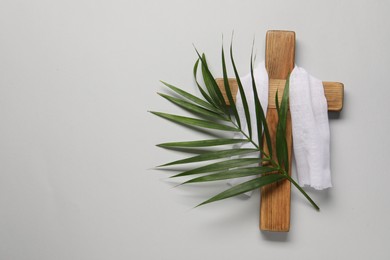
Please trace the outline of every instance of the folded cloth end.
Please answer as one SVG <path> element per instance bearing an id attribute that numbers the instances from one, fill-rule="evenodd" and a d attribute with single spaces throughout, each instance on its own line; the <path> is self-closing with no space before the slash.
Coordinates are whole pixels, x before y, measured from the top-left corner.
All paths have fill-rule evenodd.
<path id="1" fill-rule="evenodd" d="M 314 185 L 309 183 L 305 183 L 303 184 L 299 183 L 299 184 L 302 188 L 306 188 L 307 187 L 312 188 L 319 191 L 321 190 L 325 190 L 326 189 L 331 188 L 333 187 L 331 183 L 324 185 Z"/>

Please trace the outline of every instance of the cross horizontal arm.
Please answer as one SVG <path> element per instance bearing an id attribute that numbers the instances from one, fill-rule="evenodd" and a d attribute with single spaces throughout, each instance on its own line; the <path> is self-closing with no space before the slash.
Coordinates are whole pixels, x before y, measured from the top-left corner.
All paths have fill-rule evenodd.
<path id="1" fill-rule="evenodd" d="M 337 82 L 323 82 L 325 96 L 327 100 L 328 107 L 328 111 L 336 112 L 340 112 L 343 107 L 344 91 L 344 84 Z M 285 84 L 285 80 L 270 80 L 269 85 L 269 95 L 274 96 L 277 89 L 279 89 L 279 93 L 282 93 Z M 238 87 L 236 79 L 230 77 L 229 83 L 232 94 L 234 101 L 236 100 L 236 96 L 238 91 Z M 226 94 L 223 79 L 221 78 L 217 78 L 216 81 L 225 99 L 226 104 L 230 104 Z M 273 108 L 275 107 L 274 101 L 271 97 L 268 107 Z M 283 97 L 279 94 L 279 98 Z"/>

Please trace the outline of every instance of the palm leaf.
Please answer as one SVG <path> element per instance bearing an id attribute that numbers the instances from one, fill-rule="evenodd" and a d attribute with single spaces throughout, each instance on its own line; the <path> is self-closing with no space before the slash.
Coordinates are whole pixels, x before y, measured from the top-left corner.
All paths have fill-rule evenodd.
<path id="1" fill-rule="evenodd" d="M 202 65 L 202 72 L 205 83 L 205 85 L 207 81 L 208 83 L 213 90 L 216 95 L 217 99 L 221 105 L 221 108 L 226 111 L 226 105 L 225 100 L 216 82 L 214 77 L 208 67 L 208 66 L 205 54 L 203 54 L 201 59 Z"/>
<path id="2" fill-rule="evenodd" d="M 209 96 L 211 101 L 216 107 L 220 109 L 222 108 L 221 105 L 219 98 L 218 98 L 213 86 L 212 87 L 212 82 L 210 82 L 208 77 L 206 77 L 205 62 L 203 59 L 204 54 L 201 56 L 196 48 L 194 47 L 196 52 L 198 56 L 198 60 L 195 65 L 194 68 L 194 73 L 195 79 L 198 85 L 198 87 L 200 86 L 196 78 L 196 73 L 198 65 L 199 60 L 201 61 L 201 65 L 202 77 L 205 84 L 206 88 L 208 92 L 208 96 Z"/>
<path id="3" fill-rule="evenodd" d="M 265 136 L 269 153 L 269 156 L 272 156 L 272 144 L 270 136 L 267 122 L 265 117 L 264 112 L 259 99 L 253 71 L 253 49 L 252 47 L 251 62 L 251 70 L 252 86 L 254 95 L 255 107 L 257 124 L 258 140 L 261 149 L 263 149 L 262 132 L 264 131 Z"/>
<path id="4" fill-rule="evenodd" d="M 278 88 L 275 95 L 275 103 L 278 115 L 279 115 L 280 109 L 279 103 L 278 92 Z"/>
<path id="5" fill-rule="evenodd" d="M 199 62 L 199 58 L 198 58 L 194 65 L 193 72 L 194 79 L 197 85 L 199 90 L 204 98 L 211 104 L 212 104 L 213 107 L 217 108 L 217 107 L 213 100 L 201 86 L 198 81 L 197 78 L 197 71 Z"/>
<path id="6" fill-rule="evenodd" d="M 223 76 L 225 91 L 229 101 L 231 109 L 239 127 L 241 128 L 241 124 L 239 116 L 237 110 L 231 91 L 228 78 L 225 60 L 225 58 L 224 49 L 222 45 L 222 62 Z"/>
<path id="7" fill-rule="evenodd" d="M 228 121 L 225 117 L 221 116 L 221 115 L 199 106 L 181 99 L 170 96 L 165 94 L 159 93 L 158 92 L 159 95 L 173 103 L 189 111 L 203 116 L 210 117 L 221 120 Z"/>
<path id="8" fill-rule="evenodd" d="M 206 87 L 208 90 L 211 97 L 214 101 L 214 103 L 218 105 L 218 107 L 222 110 L 229 116 L 226 104 L 222 94 L 215 80 L 208 67 L 205 55 L 204 54 L 201 56 L 195 47 L 195 50 L 202 64 L 202 74 Z"/>
<path id="9" fill-rule="evenodd" d="M 177 148 L 190 148 L 215 146 L 233 144 L 248 142 L 248 140 L 246 139 L 234 139 L 220 138 L 218 139 L 203 140 L 195 141 L 174 142 L 173 142 L 158 144 L 157 146 L 165 148 L 172 148 L 170 147 Z"/>
<path id="10" fill-rule="evenodd" d="M 233 156 L 237 156 L 246 154 L 251 153 L 258 152 L 258 150 L 256 149 L 247 148 L 243 148 L 241 149 L 232 149 L 217 151 L 213 151 L 209 152 L 185 159 L 179 160 L 169 163 L 161 165 L 160 167 L 181 164 L 191 163 L 204 161 L 211 160 L 219 159 Z"/>
<path id="11" fill-rule="evenodd" d="M 160 82 L 178 94 L 195 103 L 205 108 L 215 112 L 217 113 L 221 113 L 221 111 L 212 105 L 201 99 L 181 89 L 174 86 L 163 81 Z"/>
<path id="12" fill-rule="evenodd" d="M 289 169 L 288 150 L 287 146 L 286 133 L 286 129 L 288 110 L 289 78 L 287 78 L 285 86 L 283 93 L 281 104 L 279 109 L 278 118 L 278 122 L 276 132 L 276 142 L 277 156 L 279 164 L 284 166 L 284 168 L 287 172 Z"/>
<path id="13" fill-rule="evenodd" d="M 172 176 L 172 178 L 177 177 L 204 173 L 213 172 L 244 166 L 255 164 L 259 164 L 261 160 L 259 159 L 261 158 L 243 158 L 239 159 L 232 159 L 207 165 L 183 172 L 179 174 Z"/>
<path id="14" fill-rule="evenodd" d="M 257 89 L 254 77 L 253 70 L 253 45 L 252 47 L 252 51 L 251 58 L 250 69 L 252 84 L 252 89 L 254 97 L 255 107 L 256 120 L 258 141 L 260 145 L 260 147 L 262 147 L 261 142 L 262 144 L 262 123 L 259 110 L 260 112 L 261 105 L 258 96 Z"/>
<path id="15" fill-rule="evenodd" d="M 234 61 L 232 48 L 232 44 L 231 42 L 230 51 L 230 55 L 233 68 L 241 97 L 243 106 L 248 129 L 249 137 L 252 138 L 251 119 L 248 105 L 246 97 L 237 69 Z"/>
<path id="16" fill-rule="evenodd" d="M 203 202 L 196 206 L 196 207 L 210 203 L 228 198 L 247 192 L 261 187 L 278 181 L 287 178 L 283 175 L 279 174 L 270 174 L 242 183 L 222 192 L 211 198 Z"/>
<path id="17" fill-rule="evenodd" d="M 181 124 L 190 126 L 194 126 L 206 128 L 219 130 L 226 131 L 232 131 L 237 132 L 240 130 L 239 129 L 229 126 L 205 120 L 198 119 L 194 118 L 186 117 L 170 114 L 152 111 L 149 111 L 152 113 L 156 115 L 174 122 Z"/>
<path id="18" fill-rule="evenodd" d="M 200 56 L 201 64 L 201 70 L 204 83 L 208 91 L 210 96 L 215 104 L 220 108 L 222 108 L 222 104 L 220 99 L 217 94 L 213 86 L 212 81 L 214 79 L 211 79 L 207 72 L 208 69 L 205 56 L 204 53 L 201 58 Z"/>
<path id="19" fill-rule="evenodd" d="M 237 178 L 250 176 L 273 172 L 277 171 L 277 169 L 268 167 L 251 167 L 247 168 L 242 168 L 225 171 L 223 171 L 208 175 L 195 178 L 187 181 L 182 184 L 193 183 L 205 182 L 223 180 Z"/>

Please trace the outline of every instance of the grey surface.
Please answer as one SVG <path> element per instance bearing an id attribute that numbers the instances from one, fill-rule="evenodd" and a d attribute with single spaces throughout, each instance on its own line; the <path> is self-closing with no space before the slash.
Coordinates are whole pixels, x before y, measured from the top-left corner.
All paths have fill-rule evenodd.
<path id="1" fill-rule="evenodd" d="M 11 1 L 1 0 L 0 8 L 0 259 L 8 260 L 91 259 L 282 259 L 389 259 L 388 237 L 390 228 L 388 152 L 390 144 L 389 108 L 390 34 L 389 1 L 221 1 L 85 1 Z M 213 69 L 220 77 L 219 58 L 222 32 L 228 44 L 231 32 L 235 29 L 235 51 L 241 74 L 247 73 L 252 39 L 255 34 L 258 60 L 263 59 L 265 32 L 269 29 L 289 29 L 297 32 L 297 63 L 320 79 L 343 82 L 347 88 L 343 113 L 331 119 L 333 188 L 324 192 L 309 192 L 322 208 L 320 213 L 314 211 L 295 189 L 292 194 L 291 232 L 287 234 L 260 233 L 258 229 L 259 193 L 248 200 L 237 198 L 192 210 L 193 206 L 226 186 L 220 184 L 172 189 L 173 184 L 165 179 L 168 175 L 151 170 L 154 166 L 184 156 L 155 148 L 154 144 L 165 141 L 195 139 L 201 136 L 146 113 L 150 109 L 172 112 L 177 110 L 154 93 L 162 88 L 157 80 L 163 79 L 193 92 L 192 67 L 196 57 L 191 43 L 208 54 Z"/>

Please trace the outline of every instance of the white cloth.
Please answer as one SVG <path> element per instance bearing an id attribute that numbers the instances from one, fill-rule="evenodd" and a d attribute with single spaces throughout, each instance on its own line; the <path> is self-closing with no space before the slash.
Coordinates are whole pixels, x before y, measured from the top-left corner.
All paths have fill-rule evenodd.
<path id="1" fill-rule="evenodd" d="M 324 93 L 322 82 L 310 75 L 302 68 L 295 66 L 290 76 L 289 99 L 290 110 L 292 121 L 292 125 L 294 156 L 297 170 L 298 182 L 301 186 L 308 186 L 320 190 L 332 187 L 331 181 L 330 164 L 330 138 L 328 117 L 327 110 L 327 102 Z M 258 95 L 264 111 L 266 113 L 268 105 L 268 75 L 265 67 L 265 63 L 261 62 L 254 70 L 254 74 Z M 252 132 L 254 141 L 257 143 L 257 131 L 251 75 L 250 74 L 240 78 L 243 86 L 248 103 L 251 119 Z M 238 92 L 236 100 L 237 109 L 240 117 L 242 127 L 246 133 L 247 131 L 245 116 L 240 93 Z M 235 185 L 254 178 L 255 177 L 246 177 L 229 180 L 229 185 Z M 242 148 L 253 147 L 251 143 L 246 143 L 241 146 Z M 235 134 L 235 138 L 243 138 L 243 134 Z M 249 191 L 247 195 L 252 194 Z"/>

